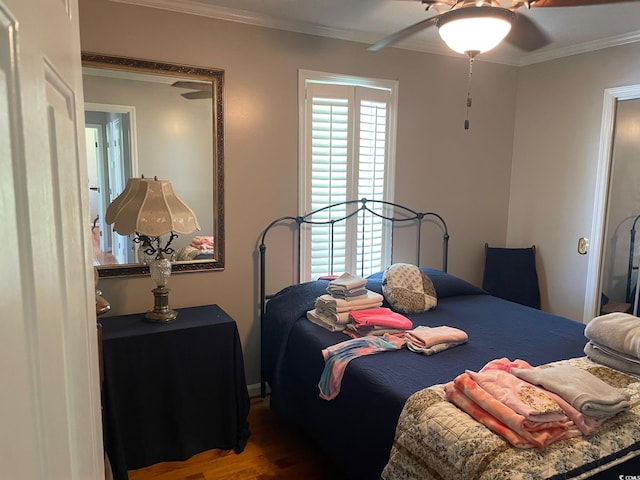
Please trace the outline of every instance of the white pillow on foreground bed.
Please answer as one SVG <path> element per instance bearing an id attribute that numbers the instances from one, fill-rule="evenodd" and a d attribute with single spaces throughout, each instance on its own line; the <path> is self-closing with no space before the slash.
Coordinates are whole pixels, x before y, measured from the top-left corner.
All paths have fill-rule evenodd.
<path id="1" fill-rule="evenodd" d="M 382 281 L 382 290 L 386 300 L 394 310 L 404 313 L 420 313 L 434 308 L 437 304 L 437 297 L 435 289 L 431 279 L 416 266 L 404 263 L 397 263 L 390 266 L 384 271 Z"/>

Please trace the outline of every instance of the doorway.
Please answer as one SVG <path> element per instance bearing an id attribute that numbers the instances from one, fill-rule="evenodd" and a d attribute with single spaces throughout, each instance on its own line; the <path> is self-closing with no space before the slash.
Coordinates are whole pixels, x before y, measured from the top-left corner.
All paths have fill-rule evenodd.
<path id="1" fill-rule="evenodd" d="M 85 108 L 85 125 L 89 179 L 91 213 L 93 222 L 92 231 L 94 238 L 94 264 L 101 265 L 134 263 L 134 246 L 131 236 L 122 236 L 116 233 L 105 220 L 105 213 L 109 204 L 123 191 L 128 179 L 137 175 L 137 163 L 135 155 L 135 107 L 86 103 Z"/>
<path id="2" fill-rule="evenodd" d="M 640 230 L 640 222 L 636 223 L 636 218 L 640 212 L 640 84 L 606 90 L 604 99 L 600 150 L 592 238 L 592 245 L 588 268 L 583 323 L 587 323 L 596 316 L 614 311 L 637 312 L 638 269 L 640 241 L 635 241 L 634 224 Z"/>
<path id="3" fill-rule="evenodd" d="M 636 232 L 640 227 L 640 144 L 640 99 L 631 99 L 617 101 L 611 159 L 610 174 L 602 260 L 601 302 L 600 313 L 609 313 L 615 311 L 637 314 L 638 247 L 640 243 L 636 241 Z"/>

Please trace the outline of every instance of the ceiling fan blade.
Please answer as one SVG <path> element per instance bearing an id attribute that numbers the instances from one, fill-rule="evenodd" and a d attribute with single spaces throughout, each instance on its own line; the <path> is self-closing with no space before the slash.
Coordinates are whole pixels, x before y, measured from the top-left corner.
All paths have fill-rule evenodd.
<path id="1" fill-rule="evenodd" d="M 211 92 L 212 91 L 212 87 L 211 83 L 192 81 L 177 81 L 172 84 L 173 88 L 174 87 L 196 90 Z"/>
<path id="2" fill-rule="evenodd" d="M 639 0 L 536 0 L 530 2 L 530 7 L 569 7 L 582 6 L 595 5 L 615 3 L 626 3 L 635 1 Z"/>
<path id="3" fill-rule="evenodd" d="M 431 26 L 435 24 L 436 18 L 440 16 L 438 15 L 428 18 L 394 33 L 384 38 L 372 45 L 367 49 L 370 51 L 377 51 L 389 46 L 399 41 Z"/>
<path id="4" fill-rule="evenodd" d="M 213 93 L 202 90 L 198 91 L 188 92 L 181 94 L 184 98 L 189 99 L 203 99 L 212 98 L 212 94 Z"/>
<path id="5" fill-rule="evenodd" d="M 512 29 L 504 40 L 508 43 L 524 51 L 529 52 L 539 49 L 549 44 L 550 40 L 546 33 L 532 20 L 528 17 L 522 14 L 516 14 L 516 18 L 512 24 Z"/>

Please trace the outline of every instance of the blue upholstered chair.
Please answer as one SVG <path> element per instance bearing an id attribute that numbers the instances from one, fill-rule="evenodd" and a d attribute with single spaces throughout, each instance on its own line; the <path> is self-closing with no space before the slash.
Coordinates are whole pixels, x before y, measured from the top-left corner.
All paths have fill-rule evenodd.
<path id="1" fill-rule="evenodd" d="M 540 291 L 536 266 L 535 246 L 527 248 L 506 248 L 490 247 L 485 243 L 485 263 L 482 288 L 492 295 L 501 298 L 537 309 L 541 307 Z"/>

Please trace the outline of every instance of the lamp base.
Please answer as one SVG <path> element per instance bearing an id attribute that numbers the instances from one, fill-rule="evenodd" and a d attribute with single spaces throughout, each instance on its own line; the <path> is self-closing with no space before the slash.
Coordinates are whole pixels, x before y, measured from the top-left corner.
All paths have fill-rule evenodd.
<path id="1" fill-rule="evenodd" d="M 152 290 L 154 297 L 154 307 L 152 311 L 148 311 L 145 315 L 145 319 L 150 322 L 167 322 L 176 318 L 179 313 L 174 310 L 169 309 L 168 302 L 168 295 L 170 290 L 165 287 L 157 287 Z"/>

